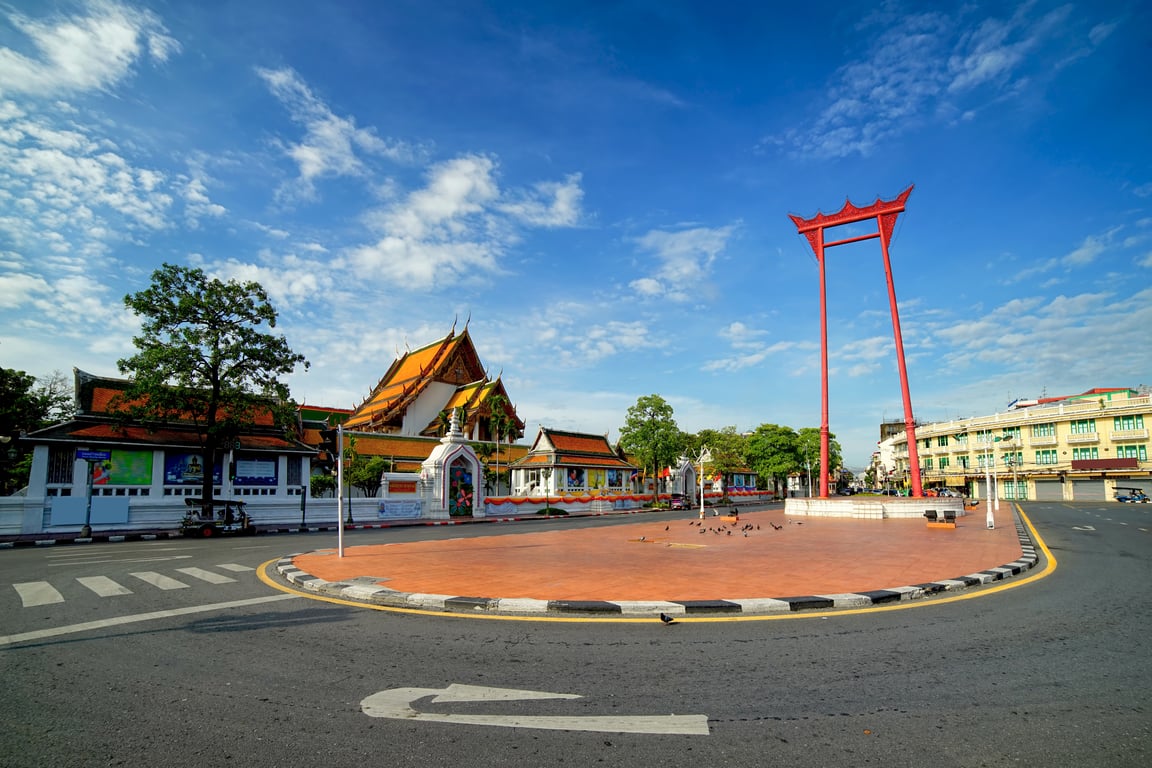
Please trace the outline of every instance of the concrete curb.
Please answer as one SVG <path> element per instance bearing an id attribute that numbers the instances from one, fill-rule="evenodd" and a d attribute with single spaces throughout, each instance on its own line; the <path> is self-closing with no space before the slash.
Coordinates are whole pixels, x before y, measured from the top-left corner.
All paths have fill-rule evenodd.
<path id="1" fill-rule="evenodd" d="M 917 599 L 991 583 L 1024 573 L 1034 567 L 1039 561 L 1031 534 L 1017 513 L 1013 513 L 1023 554 L 1019 559 L 1004 565 L 955 578 L 914 585 L 881 589 L 858 593 L 767 598 L 730 598 L 690 601 L 622 601 L 618 600 L 568 601 L 413 593 L 400 592 L 379 585 L 386 577 L 362 576 L 339 582 L 328 582 L 295 567 L 294 559 L 306 553 L 289 554 L 276 562 L 275 569 L 289 583 L 321 595 L 386 607 L 429 610 L 460 614 L 556 615 L 577 616 L 656 616 L 662 613 L 672 616 L 725 614 L 760 615 L 834 609 L 862 608 Z"/>

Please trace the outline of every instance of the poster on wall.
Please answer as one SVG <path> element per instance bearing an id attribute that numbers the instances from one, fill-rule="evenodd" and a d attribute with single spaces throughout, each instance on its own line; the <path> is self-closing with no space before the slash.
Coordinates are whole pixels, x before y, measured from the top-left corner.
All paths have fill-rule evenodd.
<path id="1" fill-rule="evenodd" d="M 591 469 L 587 471 L 587 480 L 588 488 L 593 489 L 604 489 L 606 482 L 606 470 L 595 470 Z"/>
<path id="2" fill-rule="evenodd" d="M 111 450 L 109 460 L 90 462 L 93 486 L 147 486 L 152 484 L 153 451 Z"/>
<path id="3" fill-rule="evenodd" d="M 169 485 L 201 485 L 204 480 L 204 470 L 200 454 L 165 452 L 164 484 Z M 222 474 L 221 463 L 218 459 L 212 470 L 212 482 L 219 485 L 222 481 Z"/>
<path id="4" fill-rule="evenodd" d="M 581 489 L 585 487 L 585 470 L 582 468 L 569 468 L 567 471 L 567 487 Z"/>
<path id="5" fill-rule="evenodd" d="M 273 458 L 250 458 L 238 458 L 235 463 L 235 485 L 240 486 L 276 486 L 278 481 L 278 461 Z"/>

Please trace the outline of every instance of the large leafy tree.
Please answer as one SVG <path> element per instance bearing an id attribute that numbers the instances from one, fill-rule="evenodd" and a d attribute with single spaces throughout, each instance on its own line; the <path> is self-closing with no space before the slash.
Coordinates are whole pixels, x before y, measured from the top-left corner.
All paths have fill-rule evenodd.
<path id="1" fill-rule="evenodd" d="M 71 399 L 63 374 L 58 371 L 40 380 L 20 370 L 0 368 L 0 495 L 8 495 L 26 484 L 31 466 L 32 453 L 23 451 L 18 439 L 21 434 L 43 428 L 66 416 Z"/>
<path id="2" fill-rule="evenodd" d="M 623 449 L 639 458 L 645 471 L 651 470 L 651 477 L 657 477 L 660 466 L 667 466 L 674 462 L 684 447 L 683 437 L 674 419 L 672 406 L 657 394 L 639 397 L 636 404 L 628 409 L 624 425 L 620 430 L 619 444 Z"/>
<path id="3" fill-rule="evenodd" d="M 787 482 L 787 477 L 801 467 L 801 460 L 797 445 L 798 435 L 792 428 L 774 424 L 760 424 L 747 439 L 746 455 L 751 468 L 757 472 L 760 478 L 771 480 L 774 492 L 779 493 L 780 485 Z"/>
<path id="4" fill-rule="evenodd" d="M 740 434 L 734 426 L 726 426 L 719 430 L 703 429 L 694 435 L 685 435 L 685 441 L 688 458 L 693 459 L 698 456 L 706 445 L 712 458 L 704 470 L 710 473 L 727 473 L 749 468 L 745 454 L 747 441 L 744 435 Z"/>
<path id="5" fill-rule="evenodd" d="M 289 425 L 293 414 L 287 387 L 279 379 L 301 365 L 308 367 L 306 359 L 290 349 L 284 337 L 268 332 L 276 326 L 277 314 L 260 283 L 209 279 L 201 269 L 165 264 L 153 273 L 150 287 L 124 298 L 125 306 L 142 318 L 141 334 L 133 339 L 139 353 L 117 362 L 121 372 L 131 376 L 132 386 L 120 397 L 119 406 L 127 415 L 150 422 L 192 422 L 197 426 L 205 470 L 201 496 L 208 509 L 213 497 L 213 472 L 217 456 L 253 422 L 257 414 L 271 410 L 280 424 Z"/>
<path id="6" fill-rule="evenodd" d="M 797 452 L 806 470 L 810 467 L 813 477 L 818 477 L 820 469 L 820 429 L 813 427 L 806 427 L 799 430 L 797 438 Z M 841 448 L 833 433 L 829 433 L 829 467 L 830 477 L 834 476 L 835 471 L 842 466 Z M 814 488 L 814 493 L 819 491 Z"/>

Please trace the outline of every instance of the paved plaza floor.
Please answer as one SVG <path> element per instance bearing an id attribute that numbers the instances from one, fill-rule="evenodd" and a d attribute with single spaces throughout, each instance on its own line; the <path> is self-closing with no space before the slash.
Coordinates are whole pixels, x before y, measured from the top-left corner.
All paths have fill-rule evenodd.
<path id="1" fill-rule="evenodd" d="M 327 582 L 369 581 L 396 592 L 441 595 L 475 595 L 555 601 L 700 601 L 858 593 L 954 579 L 1017 561 L 1023 552 L 1014 514 L 1002 508 L 995 529 L 987 529 L 983 512 L 961 516 L 955 529 L 929 528 L 923 519 L 868 520 L 785 516 L 782 509 L 743 513 L 735 523 L 716 517 L 656 521 L 639 519 L 635 523 L 570 530 L 525 530 L 529 524 L 479 537 L 346 547 L 343 559 L 332 549 L 293 555 L 293 566 Z"/>

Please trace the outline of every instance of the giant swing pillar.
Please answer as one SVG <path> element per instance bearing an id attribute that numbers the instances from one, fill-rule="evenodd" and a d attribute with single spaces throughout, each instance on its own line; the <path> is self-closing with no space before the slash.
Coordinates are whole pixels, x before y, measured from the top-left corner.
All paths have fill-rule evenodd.
<path id="1" fill-rule="evenodd" d="M 820 498 L 828 498 L 829 419 L 827 314 L 826 293 L 825 249 L 841 245 L 876 238 L 880 239 L 887 284 L 901 387 L 909 455 L 912 497 L 923 497 L 914 422 L 900 324 L 889 253 L 889 245 L 898 215 L 905 210 L 905 203 L 913 188 L 911 185 L 897 197 L 890 201 L 878 200 L 870 206 L 857 207 L 848 200 L 838 212 L 831 214 L 820 213 L 809 219 L 790 214 L 790 218 L 797 227 L 799 233 L 805 236 L 816 255 L 819 269 L 821 336 L 821 366 L 822 400 L 820 436 Z M 878 232 L 825 243 L 825 232 L 827 228 L 876 219 Z"/>

